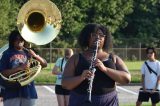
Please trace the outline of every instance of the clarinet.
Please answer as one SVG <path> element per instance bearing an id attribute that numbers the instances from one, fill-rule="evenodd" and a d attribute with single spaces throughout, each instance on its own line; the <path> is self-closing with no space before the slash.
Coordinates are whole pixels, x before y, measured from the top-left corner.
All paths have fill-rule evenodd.
<path id="1" fill-rule="evenodd" d="M 91 63 L 89 69 L 93 74 L 94 75 L 94 74 L 96 70 L 95 66 L 93 64 L 95 61 L 97 57 L 97 53 L 99 41 L 99 38 L 98 38 L 95 43 L 97 44 L 93 45 L 96 47 L 93 47 L 93 52 L 91 60 Z M 87 101 L 91 103 L 91 98 L 92 90 L 92 86 L 94 78 L 94 77 L 95 76 L 90 76 L 92 77 L 88 79 L 89 81 L 89 88 L 87 90 Z"/>

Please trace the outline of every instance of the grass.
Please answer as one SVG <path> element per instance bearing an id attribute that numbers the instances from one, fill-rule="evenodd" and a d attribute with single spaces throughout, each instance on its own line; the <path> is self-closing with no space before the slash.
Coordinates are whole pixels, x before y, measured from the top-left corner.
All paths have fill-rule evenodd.
<path id="1" fill-rule="evenodd" d="M 125 63 L 127 66 L 129 70 L 134 71 L 132 70 L 136 70 L 140 71 L 140 69 L 143 63 L 143 61 L 125 61 Z"/>
<path id="2" fill-rule="evenodd" d="M 45 68 L 41 70 L 41 71 L 35 79 L 35 83 L 38 84 L 54 84 L 56 79 L 56 76 L 51 74 L 52 70 L 52 69 L 54 65 L 53 63 L 51 64 L 47 64 L 49 65 Z M 143 63 L 143 61 L 134 61 L 136 62 L 129 61 L 125 61 L 125 63 L 127 66 L 131 74 L 132 78 L 131 82 L 134 83 L 140 83 L 141 79 L 141 75 L 140 70 L 141 66 Z"/>
<path id="3" fill-rule="evenodd" d="M 120 104 L 120 106 L 135 106 L 137 104 L 133 103 L 128 104 L 130 103 L 126 104 Z M 143 101 L 142 106 L 151 106 L 151 102 L 144 102 Z M 159 102 L 156 106 L 160 106 Z"/>
<path id="4" fill-rule="evenodd" d="M 131 74 L 131 79 L 132 77 L 131 82 L 134 83 L 140 83 L 141 79 L 141 75 L 140 70 L 143 63 L 143 61 L 133 61 L 135 62 L 129 61 L 125 61 L 126 66 L 127 64 L 128 70 L 129 70 Z"/>
<path id="5" fill-rule="evenodd" d="M 55 64 L 48 64 L 48 66 L 47 67 L 42 69 L 40 73 L 39 73 L 35 79 L 35 83 L 38 84 L 54 84 L 56 80 L 56 76 L 52 74 L 52 69 L 54 65 Z"/>

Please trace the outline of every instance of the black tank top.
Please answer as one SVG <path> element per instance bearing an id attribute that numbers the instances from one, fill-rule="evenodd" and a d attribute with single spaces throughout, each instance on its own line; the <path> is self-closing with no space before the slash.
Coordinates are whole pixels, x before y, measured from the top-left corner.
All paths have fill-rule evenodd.
<path id="1" fill-rule="evenodd" d="M 96 67 L 95 77 L 94 77 L 92 90 L 92 94 L 94 95 L 98 95 L 105 94 L 114 90 L 115 90 L 115 81 L 113 80 L 104 73 L 101 71 Z M 90 63 L 81 55 L 83 54 L 79 54 L 79 59 L 78 63 L 76 67 L 75 74 L 75 76 L 78 76 L 82 74 L 83 70 L 88 69 L 89 69 Z M 85 80 L 78 86 L 74 89 L 74 91 L 80 94 L 87 94 L 87 90 L 89 85 L 89 83 L 87 79 Z M 103 60 L 104 65 L 110 68 L 114 69 L 116 68 L 114 63 L 112 59 L 112 57 L 110 54 L 109 58 L 104 61 Z"/>

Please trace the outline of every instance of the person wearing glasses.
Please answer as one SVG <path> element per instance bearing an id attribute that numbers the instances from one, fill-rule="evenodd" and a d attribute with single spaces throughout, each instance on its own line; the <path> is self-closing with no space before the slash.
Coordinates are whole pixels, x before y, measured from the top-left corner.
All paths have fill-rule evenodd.
<path id="1" fill-rule="evenodd" d="M 147 59 L 144 63 L 141 68 L 142 80 L 142 88 L 140 88 L 138 99 L 136 103 L 136 106 L 141 106 L 142 104 L 142 102 L 148 102 L 149 100 L 149 98 L 151 98 L 152 106 L 156 106 L 156 105 L 160 100 L 159 90 L 160 90 L 160 63 L 156 58 L 156 52 L 155 48 L 151 47 L 149 47 L 146 49 Z"/>
<path id="2" fill-rule="evenodd" d="M 70 91 L 66 89 L 63 88 L 61 84 L 62 75 L 66 64 L 69 59 L 73 54 L 73 50 L 69 48 L 65 49 L 65 52 L 64 57 L 62 57 L 58 58 L 55 64 L 53 69 L 52 70 L 52 74 L 57 76 L 57 78 L 55 86 L 55 92 L 57 97 L 58 105 L 59 106 L 68 106 L 69 100 L 69 95 Z"/>
<path id="3" fill-rule="evenodd" d="M 105 27 L 99 24 L 94 23 L 90 23 L 85 26 L 81 31 L 78 40 L 79 45 L 81 48 L 82 52 L 73 55 L 66 65 L 63 75 L 62 80 L 62 86 L 67 89 L 71 91 L 70 95 L 69 106 L 119 106 L 117 93 L 116 88 L 116 82 L 120 83 L 121 84 L 126 84 L 130 82 L 131 80 L 131 76 L 128 70 L 128 69 L 123 61 L 119 56 L 115 55 L 110 51 L 112 48 L 112 38 L 110 33 L 108 29 Z M 92 87 L 91 103 L 88 104 L 88 90 L 90 81 L 88 79 L 92 78 L 90 77 L 94 77 Z M 92 60 L 93 56 L 94 53 L 95 55 L 95 46 L 98 46 L 97 54 L 96 58 L 93 62 Z M 92 63 L 96 70 L 94 74 L 89 69 L 90 65 L 91 66 L 91 62 Z M 99 41 L 98 45 L 96 44 L 97 40 Z"/>

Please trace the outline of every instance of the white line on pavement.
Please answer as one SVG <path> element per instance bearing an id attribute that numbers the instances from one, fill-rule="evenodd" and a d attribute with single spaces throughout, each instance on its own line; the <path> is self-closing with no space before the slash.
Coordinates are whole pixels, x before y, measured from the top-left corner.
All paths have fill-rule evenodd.
<path id="1" fill-rule="evenodd" d="M 55 91 L 49 87 L 47 86 L 42 86 L 45 88 L 54 94 L 55 94 Z"/>
<path id="2" fill-rule="evenodd" d="M 136 95 L 137 95 L 139 94 L 130 90 L 128 90 L 122 87 L 118 86 L 117 87 L 117 88 L 126 92 Z"/>
<path id="3" fill-rule="evenodd" d="M 139 94 L 130 90 L 128 90 L 122 87 L 118 86 L 116 87 L 120 90 L 122 90 L 126 92 L 136 95 L 137 95 Z M 55 94 L 55 91 L 49 87 L 47 86 L 42 86 L 45 88 L 54 94 Z"/>

